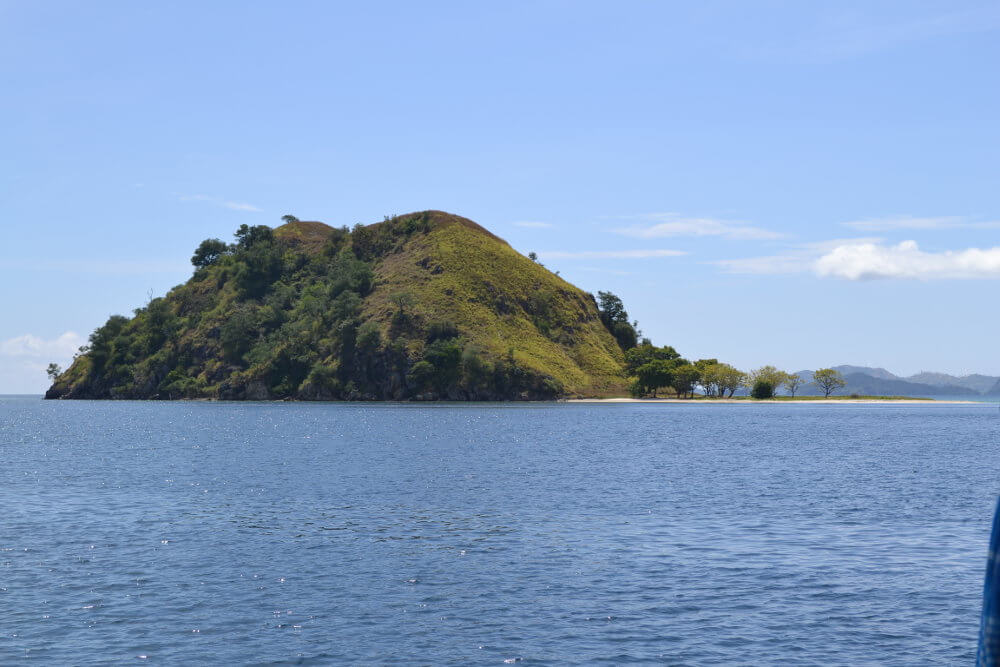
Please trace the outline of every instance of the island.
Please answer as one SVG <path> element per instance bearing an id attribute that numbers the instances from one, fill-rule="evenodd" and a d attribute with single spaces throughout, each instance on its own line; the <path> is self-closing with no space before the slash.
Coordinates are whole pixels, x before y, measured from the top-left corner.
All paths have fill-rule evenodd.
<path id="1" fill-rule="evenodd" d="M 598 301 L 471 220 L 440 211 L 422 211 L 348 229 L 286 217 L 281 227 L 240 226 L 232 244 L 215 238 L 203 241 L 192 257 L 194 272 L 189 280 L 134 311 L 132 318 L 116 314 L 96 330 L 65 372 L 56 372 L 46 398 L 89 399 L 367 400 L 529 400 L 625 394 L 624 347 L 635 346 L 635 334 L 619 301 L 615 313 L 601 312 Z"/>
<path id="2" fill-rule="evenodd" d="M 621 299 L 611 292 L 586 293 L 541 264 L 533 252 L 525 256 L 476 222 L 443 211 L 432 210 L 388 217 L 374 224 L 337 227 L 285 215 L 279 227 L 241 225 L 231 242 L 211 238 L 198 245 L 191 259 L 194 270 L 189 280 L 135 310 L 132 316 L 113 315 L 93 333 L 65 371 L 50 364 L 48 399 L 381 400 L 439 400 L 476 401 L 632 398 L 695 400 L 773 399 L 781 386 L 792 399 L 804 385 L 827 397 L 846 385 L 840 372 L 832 368 L 789 375 L 770 365 L 745 373 L 715 358 L 689 361 L 669 345 L 659 346 L 640 336 Z"/>

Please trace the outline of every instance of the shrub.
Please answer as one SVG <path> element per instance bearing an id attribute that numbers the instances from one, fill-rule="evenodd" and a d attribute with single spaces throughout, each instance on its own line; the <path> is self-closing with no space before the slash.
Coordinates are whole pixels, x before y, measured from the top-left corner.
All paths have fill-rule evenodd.
<path id="1" fill-rule="evenodd" d="M 771 382 L 764 380 L 757 380 L 754 384 L 751 393 L 752 398 L 757 399 L 770 399 L 774 397 L 774 386 Z"/>
<path id="2" fill-rule="evenodd" d="M 312 368 L 306 380 L 316 387 L 334 391 L 339 389 L 339 383 L 336 377 L 336 369 L 324 364 L 317 363 Z"/>
<path id="3" fill-rule="evenodd" d="M 435 369 L 433 365 L 426 361 L 419 361 L 411 368 L 407 378 L 410 383 L 419 391 L 424 389 L 428 386 L 435 374 Z"/>
<path id="4" fill-rule="evenodd" d="M 438 340 L 446 340 L 458 337 L 459 333 L 457 326 L 453 322 L 447 321 L 438 321 L 430 324 L 426 338 L 426 343 L 432 343 Z"/>
<path id="5" fill-rule="evenodd" d="M 381 334 L 377 325 L 373 322 L 366 322 L 358 329 L 356 346 L 360 349 L 370 351 L 377 349 L 381 344 Z"/>
<path id="6" fill-rule="evenodd" d="M 629 385 L 628 390 L 630 394 L 633 398 L 640 398 L 646 395 L 647 391 L 646 386 L 639 380 L 637 379 L 632 381 Z"/>

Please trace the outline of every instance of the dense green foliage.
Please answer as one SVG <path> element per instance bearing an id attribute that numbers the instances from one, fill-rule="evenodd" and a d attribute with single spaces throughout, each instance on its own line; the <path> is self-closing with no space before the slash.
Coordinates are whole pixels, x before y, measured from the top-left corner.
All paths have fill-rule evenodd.
<path id="1" fill-rule="evenodd" d="M 610 292 L 598 291 L 598 305 L 601 319 L 605 326 L 614 337 L 623 350 L 629 350 L 637 345 L 638 334 L 634 323 L 630 323 L 622 299 Z"/>
<path id="2" fill-rule="evenodd" d="M 775 391 L 775 387 L 769 380 L 759 379 L 754 382 L 751 391 L 750 396 L 755 399 L 770 399 L 774 397 Z"/>
<path id="3" fill-rule="evenodd" d="M 191 263 L 197 268 L 203 268 L 215 262 L 222 256 L 230 252 L 230 246 L 219 239 L 211 238 L 204 241 L 199 245 L 191 259 Z"/>
<path id="4" fill-rule="evenodd" d="M 656 397 L 659 389 L 670 388 L 678 396 L 691 395 L 700 378 L 700 373 L 694 365 L 684 358 L 671 346 L 656 347 L 648 341 L 644 341 L 639 345 L 625 351 L 625 373 L 635 377 L 629 387 L 630 393 L 637 397 L 649 395 Z"/>

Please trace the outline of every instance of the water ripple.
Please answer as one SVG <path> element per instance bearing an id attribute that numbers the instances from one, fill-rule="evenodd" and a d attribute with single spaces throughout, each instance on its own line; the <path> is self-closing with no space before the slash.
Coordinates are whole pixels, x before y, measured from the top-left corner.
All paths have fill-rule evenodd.
<path id="1" fill-rule="evenodd" d="M 705 664 L 958 664 L 972 660 L 990 510 L 1000 482 L 996 412 L 983 406 L 672 406 L 498 405 L 462 406 L 47 402 L 0 397 L 0 503 L 0 664 L 156 662 L 278 665 L 347 663 L 518 664 L 608 663 Z"/>

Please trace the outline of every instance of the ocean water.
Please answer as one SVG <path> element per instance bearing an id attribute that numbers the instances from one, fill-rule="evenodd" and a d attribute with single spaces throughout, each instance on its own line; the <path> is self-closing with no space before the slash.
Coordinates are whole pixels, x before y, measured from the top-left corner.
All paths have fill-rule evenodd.
<path id="1" fill-rule="evenodd" d="M 515 404 L 459 405 L 58 402 L 6 397 L 0 408 L 0 664 L 504 664 L 627 663 L 706 664 L 970 664 L 974 655 L 990 516 L 1000 487 L 1000 413 L 996 406 Z"/>

